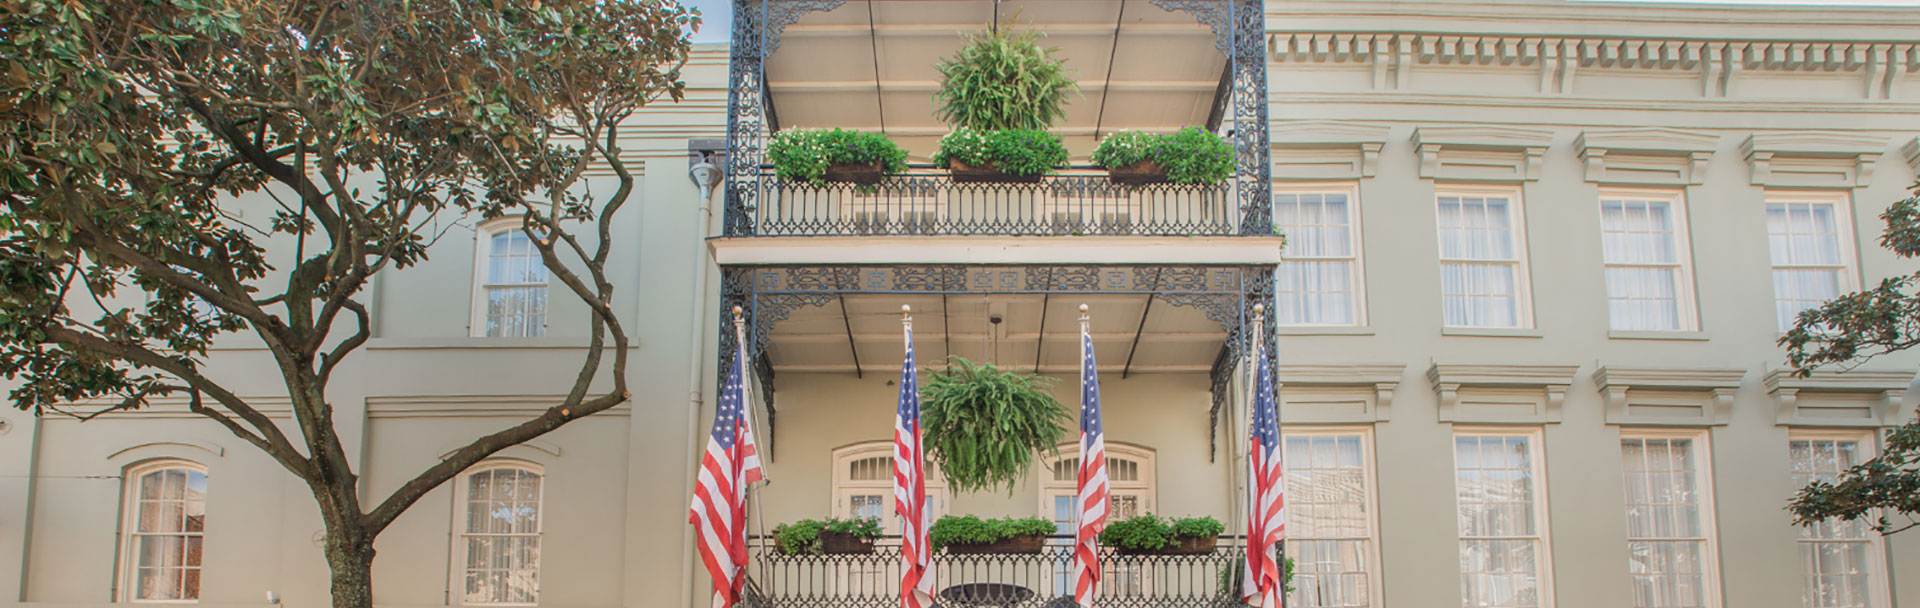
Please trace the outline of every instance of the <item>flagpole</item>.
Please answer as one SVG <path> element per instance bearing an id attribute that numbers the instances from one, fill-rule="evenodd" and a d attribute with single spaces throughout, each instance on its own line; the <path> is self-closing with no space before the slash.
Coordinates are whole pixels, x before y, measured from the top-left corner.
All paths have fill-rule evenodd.
<path id="1" fill-rule="evenodd" d="M 751 368 L 746 359 L 747 347 L 743 306 L 735 305 L 732 309 L 734 326 L 736 337 L 737 355 L 741 363 L 741 380 L 743 387 L 743 408 L 750 419 L 757 418 L 757 409 L 748 397 L 752 391 L 747 389 L 752 385 L 746 376 L 746 371 Z M 764 483 L 746 488 L 746 495 L 752 503 L 754 522 L 758 538 L 757 546 L 764 552 L 767 540 L 764 527 L 764 520 L 759 501 L 754 499 Z M 762 580 L 769 580 L 765 559 L 761 560 Z M 760 426 L 754 423 L 753 428 Z"/>

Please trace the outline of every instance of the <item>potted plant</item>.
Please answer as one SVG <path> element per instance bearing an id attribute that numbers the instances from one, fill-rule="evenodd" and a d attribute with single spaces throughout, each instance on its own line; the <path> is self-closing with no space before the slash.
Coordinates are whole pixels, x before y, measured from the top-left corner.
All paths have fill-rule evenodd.
<path id="1" fill-rule="evenodd" d="M 777 548 L 784 554 L 790 555 L 809 554 L 864 554 L 873 552 L 873 542 L 882 534 L 878 519 L 858 518 L 849 519 L 829 518 L 825 520 L 805 519 L 776 527 L 774 532 Z"/>
<path id="2" fill-rule="evenodd" d="M 937 116 L 956 129 L 941 141 L 935 162 L 952 170 L 955 181 L 1034 181 L 1067 161 L 1066 149 L 1059 138 L 1043 133 L 1063 116 L 1067 96 L 1079 90 L 1063 60 L 1054 55 L 1060 49 L 1039 47 L 1037 32 L 1015 32 L 1009 27 L 1000 27 L 982 35 L 971 36 L 952 58 L 943 57 L 936 66 L 943 80 L 934 95 Z"/>
<path id="3" fill-rule="evenodd" d="M 922 390 L 922 419 L 926 456 L 940 467 L 951 488 L 958 491 L 972 491 L 1005 486 L 1010 494 L 1025 475 L 1036 453 L 1053 450 L 1064 431 L 1067 410 L 1047 391 L 1052 380 L 952 356 L 948 370 L 933 372 Z"/>
<path id="4" fill-rule="evenodd" d="M 1186 127 L 1173 134 L 1152 134 L 1139 131 L 1123 131 L 1104 138 L 1092 154 L 1093 163 L 1108 170 L 1110 179 L 1116 183 L 1134 185 L 1158 183 L 1213 184 L 1222 183 L 1233 175 L 1235 154 L 1233 147 L 1224 138 L 1196 127 Z"/>
<path id="5" fill-rule="evenodd" d="M 959 516 L 942 516 L 928 530 L 932 549 L 937 551 L 944 547 L 949 553 L 960 554 L 1005 553 L 1039 553 L 1044 546 L 1046 536 L 1056 531 L 1056 525 L 1051 521 L 1041 517 L 985 519 L 973 515 Z"/>
<path id="6" fill-rule="evenodd" d="M 777 177 L 783 181 L 811 183 L 817 185 L 829 182 L 876 184 L 886 176 L 904 172 L 906 153 L 883 134 L 841 129 L 808 129 L 792 128 L 775 133 L 766 153 L 774 166 Z"/>
<path id="7" fill-rule="evenodd" d="M 1148 514 L 1109 523 L 1099 537 L 1100 543 L 1117 548 L 1120 553 L 1135 554 L 1206 554 L 1215 551 L 1218 536 L 1225 531 L 1224 525 L 1212 517 L 1184 518 L 1172 520 Z"/>

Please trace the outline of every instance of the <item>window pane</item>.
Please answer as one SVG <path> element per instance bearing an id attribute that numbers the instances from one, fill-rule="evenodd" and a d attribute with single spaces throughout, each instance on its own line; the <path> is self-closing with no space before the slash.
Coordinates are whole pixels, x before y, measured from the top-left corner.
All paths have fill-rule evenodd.
<path id="1" fill-rule="evenodd" d="M 1276 227 L 1287 235 L 1285 258 L 1276 272 L 1276 323 L 1292 325 L 1318 324 L 1347 325 L 1356 323 L 1357 303 L 1354 293 L 1356 270 L 1352 213 L 1348 194 L 1341 192 L 1278 193 L 1274 196 Z"/>
<path id="2" fill-rule="evenodd" d="M 1289 606 L 1332 607 L 1369 606 L 1368 567 L 1372 553 L 1371 523 L 1368 513 L 1367 466 L 1362 436 L 1357 434 L 1286 436 L 1285 480 L 1288 499 L 1287 524 L 1289 533 L 1288 552 L 1296 561 L 1296 576 Z"/>
<path id="3" fill-rule="evenodd" d="M 1539 536 L 1533 486 L 1531 440 L 1527 436 L 1459 435 L 1455 437 L 1456 488 L 1461 544 L 1460 557 L 1464 605 L 1504 607 L 1539 605 L 1538 578 Z"/>
<path id="4" fill-rule="evenodd" d="M 512 468 L 492 468 L 467 475 L 467 515 L 463 524 L 465 583 L 465 604 L 508 603 L 536 604 L 539 561 L 542 475 L 535 471 Z"/>

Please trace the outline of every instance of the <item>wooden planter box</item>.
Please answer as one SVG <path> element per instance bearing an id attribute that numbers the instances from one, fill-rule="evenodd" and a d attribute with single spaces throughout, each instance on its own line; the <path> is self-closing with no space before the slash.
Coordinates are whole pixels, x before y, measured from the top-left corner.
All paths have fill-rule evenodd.
<path id="1" fill-rule="evenodd" d="M 1170 183 L 1166 170 L 1155 162 L 1150 160 L 1143 160 L 1128 165 L 1108 169 L 1109 178 L 1113 183 L 1127 185 L 1141 185 Z"/>
<path id="2" fill-rule="evenodd" d="M 1210 554 L 1216 551 L 1218 536 L 1207 536 L 1205 537 L 1176 537 L 1176 545 L 1158 550 L 1135 550 L 1123 548 L 1118 549 L 1118 553 L 1133 555 L 1189 555 Z"/>
<path id="3" fill-rule="evenodd" d="M 981 166 L 970 165 L 957 160 L 948 160 L 949 168 L 951 178 L 957 183 L 1039 183 L 1044 176 L 1043 174 L 1025 175 L 1013 175 L 1002 172 L 999 168 L 997 163 Z"/>
<path id="4" fill-rule="evenodd" d="M 831 165 L 825 170 L 824 181 L 837 183 L 876 184 L 883 180 L 885 175 L 882 165 L 876 163 L 870 164 L 837 164 Z"/>
<path id="5" fill-rule="evenodd" d="M 823 553 L 828 554 L 869 554 L 873 552 L 874 546 L 872 540 L 865 540 L 848 533 L 822 531 L 818 536 Z"/>
<path id="6" fill-rule="evenodd" d="M 946 551 L 952 554 L 1038 554 L 1044 546 L 1045 537 L 1037 534 L 1032 536 L 1019 536 L 985 544 L 952 544 L 946 545 Z"/>

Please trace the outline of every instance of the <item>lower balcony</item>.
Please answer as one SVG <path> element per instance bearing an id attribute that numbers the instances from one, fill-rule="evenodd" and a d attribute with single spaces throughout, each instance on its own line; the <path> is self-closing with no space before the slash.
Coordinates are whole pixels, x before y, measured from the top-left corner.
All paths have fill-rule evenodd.
<path id="1" fill-rule="evenodd" d="M 900 606 L 901 558 L 897 536 L 884 538 L 868 554 L 786 555 L 757 539 L 748 573 L 745 603 L 749 608 L 892 608 Z M 936 605 L 947 608 L 1073 608 L 1071 564 L 1072 536 L 1054 536 L 1039 553 L 955 554 L 940 550 L 931 557 Z M 1186 555 L 1129 555 L 1102 548 L 1103 577 L 1095 605 L 1104 608 L 1237 608 L 1245 605 L 1238 597 L 1236 576 L 1245 560 L 1242 547 L 1233 539 L 1221 537 L 1221 546 L 1210 553 Z"/>

